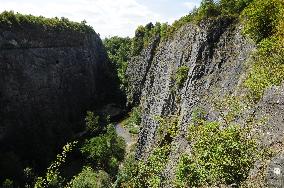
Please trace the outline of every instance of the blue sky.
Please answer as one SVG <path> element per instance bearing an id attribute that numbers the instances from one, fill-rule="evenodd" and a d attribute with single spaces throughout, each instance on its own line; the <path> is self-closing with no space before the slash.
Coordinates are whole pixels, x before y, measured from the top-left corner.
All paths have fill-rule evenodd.
<path id="1" fill-rule="evenodd" d="M 26 14 L 41 15 L 47 17 L 66 17 L 71 20 L 78 21 L 86 20 L 88 24 L 92 26 L 103 38 L 116 35 L 121 36 L 133 36 L 134 32 L 138 25 L 144 25 L 150 22 L 157 22 L 155 21 L 172 23 L 173 21 L 186 14 L 196 6 L 198 7 L 201 1 L 202 0 L 0 0 L 0 11 L 9 10 Z"/>

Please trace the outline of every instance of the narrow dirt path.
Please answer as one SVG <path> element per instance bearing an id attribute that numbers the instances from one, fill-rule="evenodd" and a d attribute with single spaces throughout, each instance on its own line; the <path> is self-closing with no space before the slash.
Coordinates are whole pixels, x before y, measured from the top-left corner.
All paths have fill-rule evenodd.
<path id="1" fill-rule="evenodd" d="M 131 144 L 133 141 L 133 140 L 132 136 L 126 128 L 122 127 L 120 123 L 117 123 L 115 127 L 117 135 L 123 137 L 127 145 Z"/>
<path id="2" fill-rule="evenodd" d="M 125 128 L 119 123 L 118 122 L 115 126 L 116 131 L 117 135 L 122 137 L 122 139 L 123 137 L 126 143 L 126 148 L 127 154 L 130 150 L 131 146 L 137 142 L 137 138 L 130 133 L 127 128 Z"/>

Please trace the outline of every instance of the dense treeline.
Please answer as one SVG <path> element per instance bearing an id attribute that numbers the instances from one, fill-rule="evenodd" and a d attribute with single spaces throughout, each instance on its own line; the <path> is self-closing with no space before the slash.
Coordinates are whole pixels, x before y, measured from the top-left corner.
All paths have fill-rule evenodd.
<path id="1" fill-rule="evenodd" d="M 106 38 L 103 42 L 108 54 L 108 56 L 110 60 L 116 68 L 118 77 L 120 81 L 120 86 L 123 91 L 127 85 L 125 74 L 127 66 L 127 61 L 129 61 L 131 56 L 131 47 L 132 41 L 129 37 L 125 38 L 114 36 L 116 37 Z"/>
<path id="2" fill-rule="evenodd" d="M 198 24 L 202 21 L 209 19 L 220 17 L 227 17 L 238 18 L 243 9 L 249 5 L 253 0 L 221 0 L 216 2 L 213 0 L 203 0 L 200 7 L 191 11 L 188 15 L 184 16 L 177 20 L 171 25 L 167 23 L 159 23 L 159 22 L 154 25 L 150 23 L 145 26 L 140 26 L 136 29 L 135 36 L 133 39 L 132 48 L 132 55 L 138 55 L 144 47 L 145 47 L 152 41 L 153 37 L 160 37 L 162 41 L 167 40 L 172 37 L 175 32 L 185 24 L 190 23 Z"/>
<path id="3" fill-rule="evenodd" d="M 71 21 L 67 18 L 62 17 L 60 18 L 54 17 L 56 18 L 46 18 L 42 16 L 24 15 L 19 13 L 15 13 L 12 11 L 5 11 L 0 14 L 0 26 L 3 27 L 11 27 L 15 28 L 16 26 L 20 27 L 25 26 L 33 27 L 37 28 L 40 27 L 45 30 L 56 30 L 54 31 L 67 30 L 74 31 L 82 33 L 94 32 L 93 28 L 90 26 L 86 25 L 86 21 L 82 21 L 81 23 Z"/>

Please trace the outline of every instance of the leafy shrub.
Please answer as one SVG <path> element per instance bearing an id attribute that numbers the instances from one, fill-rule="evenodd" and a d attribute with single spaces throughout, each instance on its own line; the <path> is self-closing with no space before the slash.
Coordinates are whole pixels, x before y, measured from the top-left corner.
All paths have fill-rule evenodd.
<path id="1" fill-rule="evenodd" d="M 211 17 L 215 17 L 219 15 L 220 15 L 220 11 L 218 5 L 213 1 L 215 0 L 202 0 L 200 7 L 198 10 L 195 20 L 200 21 L 205 18 L 205 19 Z"/>
<path id="2" fill-rule="evenodd" d="M 270 87 L 274 85 L 279 85 L 283 82 L 284 78 L 284 45 L 283 41 L 278 40 L 274 38 L 268 38 L 270 39 L 265 39 L 259 44 L 259 48 L 258 52 L 254 55 L 253 60 L 253 64 L 250 72 L 245 82 L 245 86 L 250 89 L 250 96 L 253 100 L 257 102 L 262 97 L 265 90 Z"/>
<path id="3" fill-rule="evenodd" d="M 281 0 L 255 0 L 244 10 L 243 15 L 244 20 L 245 18 L 245 24 L 244 33 L 248 35 L 257 42 L 259 42 L 264 39 L 268 37 L 273 35 L 276 31 L 276 27 L 279 23 L 279 21 L 283 19 L 283 15 L 280 11 L 284 9 L 284 2 Z"/>
<path id="4" fill-rule="evenodd" d="M 176 84 L 178 88 L 181 88 L 186 80 L 188 75 L 189 67 L 185 66 L 182 66 L 178 68 L 175 75 L 174 79 Z"/>
<path id="5" fill-rule="evenodd" d="M 245 26 L 244 29 L 244 33 L 251 37 L 258 45 L 257 47 L 258 51 L 254 55 L 251 62 L 251 68 L 247 78 L 245 82 L 245 86 L 249 89 L 250 97 L 256 102 L 261 98 L 265 90 L 270 87 L 279 85 L 283 82 L 284 78 L 284 61 L 283 63 L 284 52 L 283 47 L 284 49 L 284 23 L 283 19 L 284 13 L 284 2 L 280 0 L 276 0 L 270 1 L 267 0 L 259 1 L 254 0 L 244 11 L 243 14 Z"/>
<path id="6" fill-rule="evenodd" d="M 246 7 L 254 0 L 220 0 L 219 2 L 220 10 L 222 15 L 228 15 L 239 16 L 239 15 L 245 7 Z"/>
<path id="7" fill-rule="evenodd" d="M 161 23 L 157 22 L 155 25 L 155 27 L 151 22 L 147 24 L 148 25 L 138 27 L 135 32 L 135 36 L 132 40 L 132 49 L 131 47 L 132 52 L 132 56 L 136 56 L 140 54 L 143 49 L 143 48 L 147 47 L 154 38 L 154 37 L 161 36 L 161 32 L 165 32 L 164 30 L 162 31 L 161 29 L 165 29 L 165 24 L 161 25 Z"/>
<path id="8" fill-rule="evenodd" d="M 123 166 L 121 170 L 119 171 L 118 176 L 116 182 L 116 187 L 127 188 L 129 187 L 134 188 L 136 184 L 135 177 L 137 177 L 138 171 L 139 171 L 139 167 L 138 166 L 139 162 L 135 159 L 134 154 L 130 154 L 123 163 Z"/>
<path id="9" fill-rule="evenodd" d="M 76 176 L 74 178 L 69 184 L 68 187 L 71 188 L 106 188 L 111 187 L 111 181 L 107 173 L 103 171 L 95 171 L 90 167 L 84 167 L 81 173 L 80 173 Z"/>
<path id="10" fill-rule="evenodd" d="M 45 177 L 38 177 L 35 183 L 35 188 L 57 188 L 64 187 L 65 180 L 64 179 L 61 175 L 60 177 L 60 167 L 65 163 L 67 156 L 67 154 L 71 152 L 77 143 L 77 141 L 75 141 L 71 143 L 67 143 L 63 148 L 63 152 L 62 153 L 57 155 L 57 159 L 48 167 Z"/>
<path id="11" fill-rule="evenodd" d="M 130 113 L 129 119 L 128 117 L 123 123 L 125 127 L 126 126 L 128 129 L 130 133 L 134 134 L 138 134 L 142 118 L 141 120 L 141 108 L 139 107 L 134 107 Z"/>
<path id="12" fill-rule="evenodd" d="M 1 187 L 4 188 L 13 188 L 14 186 L 13 185 L 13 181 L 9 179 L 5 179 L 5 181 L 3 183 Z"/>
<path id="13" fill-rule="evenodd" d="M 86 140 L 84 144 L 81 148 L 81 152 L 87 157 L 92 164 L 98 168 L 99 167 L 103 169 L 107 172 L 114 176 L 117 173 L 119 164 L 118 161 L 122 161 L 124 159 L 125 147 L 125 142 L 122 138 L 117 136 L 115 129 L 113 125 L 109 125 L 107 129 L 107 133 L 101 135 L 90 139 Z"/>
<path id="14" fill-rule="evenodd" d="M 204 185 L 229 184 L 237 183 L 238 184 L 246 178 L 250 169 L 254 163 L 256 151 L 256 143 L 251 139 L 247 138 L 247 134 L 246 130 L 238 126 L 231 126 L 223 128 L 219 122 L 209 122 L 205 121 L 201 125 L 195 126 L 193 125 L 189 127 L 189 133 L 188 138 L 189 142 L 193 143 L 191 156 L 183 156 L 181 159 L 177 169 L 177 181 L 183 186 L 188 186 L 192 187 Z"/>
<path id="15" fill-rule="evenodd" d="M 95 116 L 94 112 L 88 111 L 87 110 L 87 114 L 85 118 L 86 130 L 91 133 L 97 133 L 95 132 L 99 131 L 100 127 L 99 122 L 99 116 Z"/>
<path id="16" fill-rule="evenodd" d="M 117 185 L 120 187 L 139 187 L 143 188 L 152 187 L 152 188 L 157 187 L 161 187 L 161 183 L 163 179 L 162 174 L 161 174 L 165 167 L 168 157 L 170 149 L 170 145 L 166 145 L 164 146 L 155 148 L 147 160 L 148 161 L 139 161 L 135 160 L 133 156 L 129 157 L 125 163 L 120 173 L 119 173 Z"/>
<path id="17" fill-rule="evenodd" d="M 166 139 L 172 139 L 178 135 L 178 129 L 179 127 L 178 116 L 171 116 L 169 117 L 163 117 L 165 118 L 159 117 L 155 117 L 155 118 L 159 123 L 159 127 L 157 131 L 159 140 L 162 142 L 166 142 L 170 141 Z"/>

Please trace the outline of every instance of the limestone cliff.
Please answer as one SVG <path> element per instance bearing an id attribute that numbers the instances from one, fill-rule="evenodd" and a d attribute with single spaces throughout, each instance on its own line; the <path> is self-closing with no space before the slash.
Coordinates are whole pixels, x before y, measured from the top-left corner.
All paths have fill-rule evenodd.
<path id="1" fill-rule="evenodd" d="M 0 30 L 0 142 L 0 150 L 2 155 L 13 151 L 13 154 L 7 154 L 15 156 L 15 161 L 26 161 L 26 164 L 17 164 L 17 168 L 38 164 L 40 164 L 44 169 L 57 152 L 56 148 L 60 147 L 77 132 L 82 130 L 84 118 L 87 110 L 97 110 L 104 105 L 115 102 L 117 102 L 116 81 L 115 74 L 109 63 L 101 40 L 97 34 L 93 31 L 83 33 L 69 29 L 62 30 L 50 30 L 34 25 L 9 26 L 1 25 Z"/>
<path id="2" fill-rule="evenodd" d="M 169 116 L 173 115 L 179 117 L 180 130 L 178 136 L 174 138 L 171 143 L 171 148 L 170 159 L 164 172 L 165 179 L 172 179 L 175 167 L 181 154 L 190 150 L 190 144 L 185 138 L 187 125 L 191 120 L 193 110 L 197 107 L 204 107 L 209 114 L 209 119 L 214 119 L 215 117 L 210 104 L 209 98 L 220 98 L 229 94 L 242 95 L 242 83 L 247 71 L 246 63 L 255 48 L 254 44 L 248 40 L 241 34 L 242 28 L 240 24 L 230 19 L 221 19 L 204 21 L 198 25 L 192 24 L 188 24 L 179 29 L 169 40 L 160 42 L 155 41 L 143 50 L 141 54 L 130 61 L 127 71 L 127 75 L 129 78 L 128 99 L 131 104 L 140 104 L 142 108 L 142 123 L 139 135 L 138 146 L 136 157 L 142 159 L 148 158 L 147 157 L 157 142 L 157 133 L 159 124 L 155 116 Z M 283 139 L 284 114 L 283 107 L 283 94 L 281 88 L 274 88 L 266 93 L 262 102 L 254 108 L 256 112 L 270 117 L 265 130 L 261 130 L 266 138 L 262 140 L 267 144 L 271 144 L 279 142 Z M 185 82 L 179 87 L 176 86 L 174 78 L 177 71 L 181 66 L 188 67 L 188 73 Z M 271 184 L 281 180 L 273 180 Z M 164 187 L 171 186 L 165 184 Z M 272 92 L 277 89 L 276 93 Z"/>

